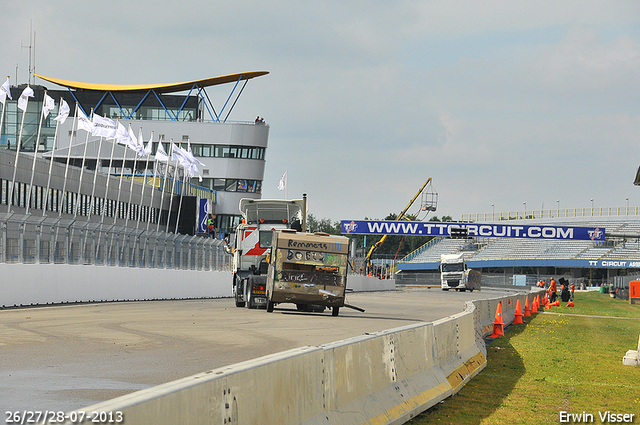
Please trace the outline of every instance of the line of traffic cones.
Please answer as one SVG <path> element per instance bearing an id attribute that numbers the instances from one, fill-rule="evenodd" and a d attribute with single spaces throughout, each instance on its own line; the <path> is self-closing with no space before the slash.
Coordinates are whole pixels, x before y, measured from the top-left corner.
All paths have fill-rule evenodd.
<path id="1" fill-rule="evenodd" d="M 542 300 L 539 294 L 532 298 L 531 307 L 529 305 L 529 296 L 526 296 L 525 303 L 524 314 L 519 297 L 516 301 L 515 315 L 513 323 L 516 324 L 524 324 L 524 317 L 530 317 L 532 313 L 536 313 L 543 308 L 549 310 L 554 306 L 560 306 L 560 301 L 556 300 L 554 303 L 550 303 L 549 299 L 547 292 Z M 493 331 L 490 337 L 497 337 L 504 336 L 504 323 L 502 315 L 502 300 L 498 304 L 493 324 Z M 567 303 L 567 307 L 574 307 L 574 302 L 571 300 Z M 507 303 L 511 304 L 511 299 L 509 298 Z"/>

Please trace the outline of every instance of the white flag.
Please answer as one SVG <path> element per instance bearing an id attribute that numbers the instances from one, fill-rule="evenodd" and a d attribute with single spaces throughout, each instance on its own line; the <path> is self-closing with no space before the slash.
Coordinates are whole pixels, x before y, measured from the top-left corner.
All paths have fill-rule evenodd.
<path id="1" fill-rule="evenodd" d="M 28 102 L 28 98 L 34 96 L 34 93 L 33 88 L 32 90 L 30 86 L 26 86 L 19 98 L 17 103 L 19 108 L 24 112 L 26 112 Z"/>
<path id="2" fill-rule="evenodd" d="M 7 97 L 12 100 L 10 89 L 9 77 L 6 81 L 1 87 L 0 85 L 0 101 L 4 106 Z"/>
<path id="3" fill-rule="evenodd" d="M 54 99 L 49 96 L 46 92 L 44 97 L 43 104 L 43 114 L 44 118 L 47 118 L 49 113 L 55 108 L 55 103 Z"/>
<path id="4" fill-rule="evenodd" d="M 116 134 L 116 123 L 111 119 L 94 114 L 93 119 L 93 128 L 91 132 L 92 136 L 98 136 L 108 138 L 106 139 L 114 138 Z"/>
<path id="5" fill-rule="evenodd" d="M 138 138 L 134 133 L 132 129 L 130 124 L 129 123 L 128 131 L 130 142 L 133 150 L 140 155 L 143 155 L 144 150 L 144 146 L 141 139 Z"/>
<path id="6" fill-rule="evenodd" d="M 167 154 L 164 148 L 162 143 L 161 140 L 158 144 L 158 148 L 156 153 L 155 156 L 156 161 L 167 162 L 168 162 L 169 159 Z"/>
<path id="7" fill-rule="evenodd" d="M 90 133 L 92 133 L 94 126 L 92 122 L 85 114 L 78 104 L 76 104 L 78 118 L 77 127 L 78 129 L 82 129 Z"/>
<path id="8" fill-rule="evenodd" d="M 115 137 L 117 142 L 126 146 L 130 149 L 136 151 L 136 147 L 133 140 L 132 140 L 128 130 L 127 130 L 122 123 L 118 122 L 117 131 Z"/>
<path id="9" fill-rule="evenodd" d="M 142 155 L 146 156 L 151 154 L 152 150 L 152 143 L 153 137 L 153 133 L 152 131 L 152 135 L 144 148 Z M 142 134 L 142 130 L 140 130 L 140 140 L 143 140 Z"/>
<path id="10" fill-rule="evenodd" d="M 180 147 L 171 142 L 172 159 L 176 160 L 180 164 L 185 168 L 185 169 L 190 167 L 190 162 L 186 157 L 184 149 Z"/>
<path id="11" fill-rule="evenodd" d="M 278 185 L 278 190 L 285 190 L 286 186 L 287 178 L 287 171 L 285 171 L 285 172 L 281 178 Z"/>
<path id="12" fill-rule="evenodd" d="M 64 124 L 70 112 L 70 108 L 66 101 L 65 102 L 62 98 L 61 100 L 58 115 L 53 119 L 58 122 L 60 123 L 58 124 Z"/>

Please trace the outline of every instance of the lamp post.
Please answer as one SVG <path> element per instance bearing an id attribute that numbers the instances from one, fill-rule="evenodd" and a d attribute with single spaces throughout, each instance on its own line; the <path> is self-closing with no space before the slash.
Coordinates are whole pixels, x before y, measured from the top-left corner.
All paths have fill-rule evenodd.
<path id="1" fill-rule="evenodd" d="M 492 203 L 491 205 L 492 207 L 492 221 L 495 221 L 495 204 Z"/>
<path id="2" fill-rule="evenodd" d="M 557 214 L 558 218 L 560 216 L 559 211 L 559 200 L 556 200 L 557 204 Z"/>
<path id="3" fill-rule="evenodd" d="M 524 208 L 524 214 L 523 218 L 527 219 L 526 218 L 526 202 L 523 202 Z"/>
<path id="4" fill-rule="evenodd" d="M 591 203 L 591 216 L 594 216 L 594 199 L 592 198 L 590 199 Z"/>
<path id="5" fill-rule="evenodd" d="M 629 197 L 626 197 L 627 208 L 626 209 L 626 215 L 629 215 Z"/>

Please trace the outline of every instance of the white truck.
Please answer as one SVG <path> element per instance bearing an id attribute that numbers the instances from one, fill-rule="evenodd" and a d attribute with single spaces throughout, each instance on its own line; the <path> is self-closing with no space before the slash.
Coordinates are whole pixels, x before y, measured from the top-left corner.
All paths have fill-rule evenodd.
<path id="1" fill-rule="evenodd" d="M 266 293 L 266 277 L 268 265 L 266 258 L 272 243 L 274 230 L 291 229 L 302 230 L 304 225 L 303 221 L 306 214 L 306 194 L 302 200 L 265 200 L 244 198 L 240 200 L 239 208 L 243 218 L 240 224 L 236 228 L 233 244 L 233 276 L 232 289 L 236 307 L 242 307 L 255 308 L 259 306 L 266 307 L 267 302 Z"/>
<path id="2" fill-rule="evenodd" d="M 471 293 L 474 289 L 480 289 L 481 283 L 481 274 L 479 271 L 468 269 L 464 259 L 463 254 L 442 254 L 440 266 L 441 280 L 441 287 L 443 291 L 447 291 L 452 288 L 458 291 L 464 292 L 468 289 Z"/>

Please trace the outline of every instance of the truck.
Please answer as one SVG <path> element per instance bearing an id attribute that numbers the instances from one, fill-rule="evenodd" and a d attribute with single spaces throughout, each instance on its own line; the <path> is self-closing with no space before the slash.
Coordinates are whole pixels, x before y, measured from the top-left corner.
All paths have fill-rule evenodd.
<path id="1" fill-rule="evenodd" d="M 347 278 L 349 239 L 343 236 L 330 235 L 326 233 L 313 233 L 299 232 L 293 229 L 273 230 L 266 285 L 267 312 L 273 312 L 274 306 L 280 303 L 293 303 L 300 311 L 322 311 L 330 307 L 333 316 L 338 316 L 340 308 L 344 306 L 356 308 L 345 304 L 345 294 Z"/>
<path id="2" fill-rule="evenodd" d="M 274 231 L 286 229 L 297 229 L 302 230 L 306 206 L 306 194 L 302 200 L 269 200 L 242 198 L 238 204 L 242 219 L 236 228 L 232 243 L 233 263 L 232 269 L 233 273 L 232 292 L 236 307 L 246 307 L 250 308 L 265 307 L 267 302 L 266 295 L 266 276 L 268 268 L 266 257 L 271 247 Z"/>
<path id="3" fill-rule="evenodd" d="M 471 293 L 475 289 L 480 290 L 481 282 L 481 272 L 468 268 L 462 253 L 456 254 L 442 254 L 440 266 L 441 280 L 441 287 L 443 291 L 447 291 L 452 288 L 458 291 L 464 292 L 468 289 Z"/>

